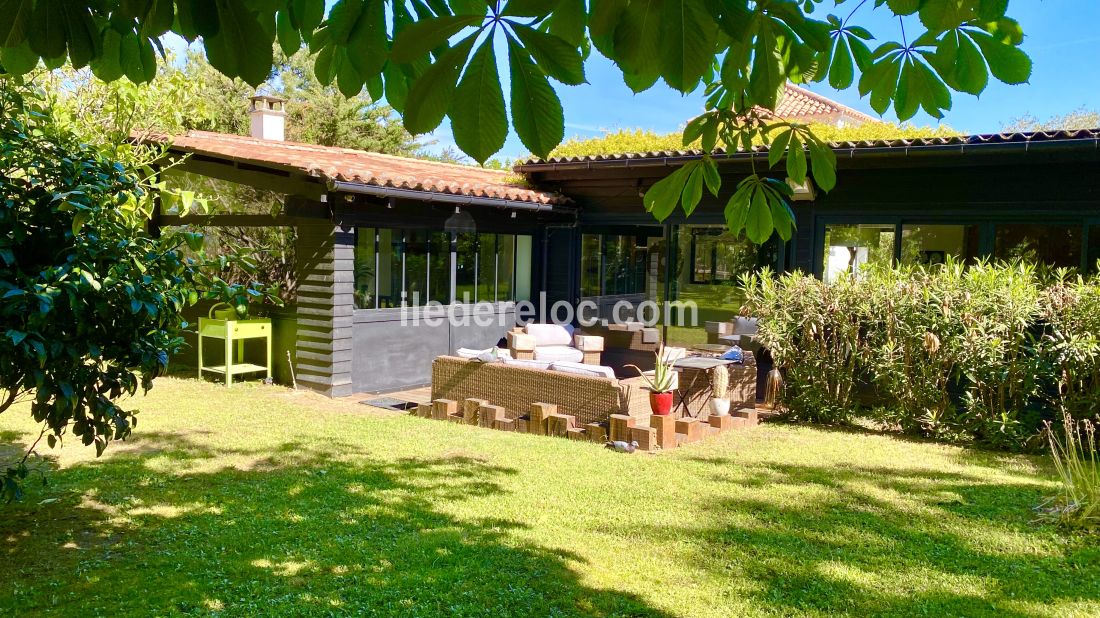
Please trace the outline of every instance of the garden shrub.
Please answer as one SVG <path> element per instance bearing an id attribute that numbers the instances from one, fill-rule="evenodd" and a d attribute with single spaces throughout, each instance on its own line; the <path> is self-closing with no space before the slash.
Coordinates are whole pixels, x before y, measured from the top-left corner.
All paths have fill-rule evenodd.
<path id="1" fill-rule="evenodd" d="M 42 429 L 17 462 L 0 461 L 0 500 L 19 499 L 30 470 L 27 463 L 42 442 L 52 448 L 68 440 L 94 447 L 99 456 L 111 441 L 127 438 L 138 420 L 133 410 L 120 404 L 121 399 L 152 387 L 153 381 L 167 369 L 169 357 L 183 347 L 184 309 L 201 298 L 275 300 L 274 291 L 260 283 L 232 287 L 220 277 L 231 263 L 255 271 L 254 262 L 239 254 L 208 255 L 202 250 L 203 236 L 177 227 L 155 235 L 145 230 L 159 189 L 149 162 L 159 160 L 160 152 L 123 145 L 104 146 L 85 143 L 62 121 L 40 91 L 10 78 L 0 78 L 0 415 L 23 401 Z"/>
<path id="2" fill-rule="evenodd" d="M 846 422 L 853 410 L 859 366 L 854 351 L 865 346 L 860 340 L 862 315 L 846 310 L 859 306 L 855 295 L 861 288 L 853 279 L 842 279 L 832 285 L 825 285 L 819 280 L 796 273 L 774 277 L 766 271 L 747 280 L 746 291 L 748 300 L 760 322 L 760 339 L 769 349 L 777 366 L 786 370 L 784 393 L 787 413 L 794 419 L 825 423 Z"/>
<path id="3" fill-rule="evenodd" d="M 1039 448 L 1042 424 L 1064 410 L 1083 418 L 1097 415 L 1100 403 L 1100 283 L 1059 272 L 1042 272 L 1023 262 L 966 265 L 950 262 L 936 266 L 866 267 L 856 276 L 843 276 L 831 285 L 799 272 L 778 276 L 765 273 L 746 279 L 747 311 L 760 318 L 760 339 L 785 375 L 783 409 L 793 419 L 842 424 L 857 415 L 870 417 L 906 433 L 1008 449 Z M 858 393 L 870 390 L 872 406 Z"/>

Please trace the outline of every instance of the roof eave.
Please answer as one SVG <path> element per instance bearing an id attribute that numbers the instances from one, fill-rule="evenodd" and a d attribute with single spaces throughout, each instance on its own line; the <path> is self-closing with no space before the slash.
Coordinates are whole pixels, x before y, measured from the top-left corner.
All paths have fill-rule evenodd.
<path id="1" fill-rule="evenodd" d="M 379 197 L 407 199 L 429 203 L 439 203 L 459 205 L 493 207 L 514 210 L 521 210 L 541 212 L 573 210 L 559 203 L 551 202 L 541 202 L 437 192 L 383 186 L 345 181 L 330 181 L 329 186 L 332 191 L 337 192 Z"/>
<path id="2" fill-rule="evenodd" d="M 982 141 L 952 142 L 940 144 L 886 144 L 871 146 L 836 144 L 832 147 L 838 158 L 848 159 L 865 158 L 905 158 L 920 155 L 948 155 L 1028 153 L 1034 151 L 1100 151 L 1100 132 L 1088 137 L 1011 141 Z M 552 161 L 523 163 L 514 168 L 517 173 L 534 173 L 552 171 L 606 168 L 647 167 L 670 167 L 701 159 L 704 155 L 700 152 L 685 152 L 654 156 L 624 156 L 604 155 L 599 158 L 586 157 L 575 161 Z M 715 162 L 747 162 L 751 160 L 767 160 L 768 149 L 712 154 Z"/>

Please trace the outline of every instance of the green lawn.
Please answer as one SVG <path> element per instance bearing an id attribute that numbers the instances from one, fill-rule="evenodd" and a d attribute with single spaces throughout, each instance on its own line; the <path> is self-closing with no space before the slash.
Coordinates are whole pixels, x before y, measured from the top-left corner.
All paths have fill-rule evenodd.
<path id="1" fill-rule="evenodd" d="M 0 508 L 0 615 L 369 614 L 388 616 L 620 615 L 625 616 L 887 615 L 1094 616 L 1100 614 L 1100 551 L 1095 537 L 1069 537 L 1032 523 L 1032 507 L 1053 488 L 1044 461 L 874 435 L 774 424 L 722 436 L 666 454 L 625 456 L 585 443 L 504 433 L 386 413 L 272 387 L 233 387 L 166 378 L 148 396 L 131 402 L 142 411 L 134 438 L 95 460 L 92 450 L 73 445 L 62 450 L 47 487 L 34 486 L 23 503 Z M 0 415 L 0 445 L 22 446 L 34 436 L 24 408 Z"/>

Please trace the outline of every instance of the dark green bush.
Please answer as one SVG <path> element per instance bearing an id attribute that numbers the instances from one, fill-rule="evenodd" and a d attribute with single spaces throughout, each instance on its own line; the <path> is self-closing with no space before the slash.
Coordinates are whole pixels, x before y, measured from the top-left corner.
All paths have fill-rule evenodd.
<path id="1" fill-rule="evenodd" d="M 760 319 L 760 337 L 784 372 L 783 410 L 793 419 L 843 424 L 856 416 L 868 416 L 906 433 L 1009 449 L 1039 448 L 1042 424 L 1065 410 L 1080 419 L 1098 414 L 1100 400 L 1100 283 L 1059 273 L 1039 273 L 1029 264 L 1013 263 L 969 265 L 951 263 L 929 267 L 869 268 L 829 285 L 799 272 L 775 277 L 766 272 L 747 280 L 748 309 Z"/>

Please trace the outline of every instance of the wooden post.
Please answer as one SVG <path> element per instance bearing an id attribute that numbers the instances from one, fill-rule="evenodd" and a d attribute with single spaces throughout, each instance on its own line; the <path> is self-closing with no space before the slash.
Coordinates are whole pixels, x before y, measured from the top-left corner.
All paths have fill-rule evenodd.
<path id="1" fill-rule="evenodd" d="M 478 423 L 480 427 L 492 429 L 496 427 L 496 421 L 506 418 L 504 407 L 489 405 L 482 405 L 478 412 Z"/>
<path id="2" fill-rule="evenodd" d="M 449 416 L 456 414 L 458 405 L 456 401 L 445 399 L 438 399 L 433 402 L 432 417 L 436 420 L 447 420 Z"/>
<path id="3" fill-rule="evenodd" d="M 665 450 L 677 447 L 675 423 L 675 418 L 670 415 L 652 415 L 650 418 L 650 426 L 656 430 L 656 442 L 661 449 Z"/>
<path id="4" fill-rule="evenodd" d="M 463 419 L 466 424 L 473 425 L 478 425 L 478 413 L 481 406 L 488 404 L 488 401 L 482 399 L 468 398 L 463 401 Z"/>
<path id="5" fill-rule="evenodd" d="M 575 427 L 575 417 L 570 415 L 555 414 L 547 416 L 547 435 L 558 437 L 566 437 L 569 430 Z"/>
<path id="6" fill-rule="evenodd" d="M 632 427 L 630 431 L 631 436 L 631 440 L 638 443 L 637 449 L 643 451 L 652 451 L 657 450 L 658 445 L 657 440 L 657 429 L 650 427 Z"/>
<path id="7" fill-rule="evenodd" d="M 610 441 L 631 441 L 631 434 L 630 430 L 635 424 L 635 418 L 627 415 L 610 415 Z"/>
<path id="8" fill-rule="evenodd" d="M 607 441 L 607 429 L 599 423 L 590 423 L 585 426 L 585 430 L 588 438 L 591 442 L 604 443 Z"/>
<path id="9" fill-rule="evenodd" d="M 547 435 L 547 420 L 550 415 L 556 414 L 558 407 L 554 404 L 543 403 L 539 402 L 532 405 L 528 427 L 528 432 L 538 435 Z"/>
<path id="10" fill-rule="evenodd" d="M 745 419 L 746 425 L 752 426 L 758 424 L 758 413 L 754 405 L 751 407 L 747 407 L 736 410 L 733 415 Z"/>
<path id="11" fill-rule="evenodd" d="M 703 425 L 695 418 L 682 418 L 675 422 L 676 432 L 684 436 L 684 441 L 689 443 L 697 441 L 703 438 Z"/>
<path id="12" fill-rule="evenodd" d="M 734 417 L 729 415 L 720 416 L 712 415 L 708 417 L 708 422 L 710 426 L 721 432 L 731 429 L 734 425 Z"/>

